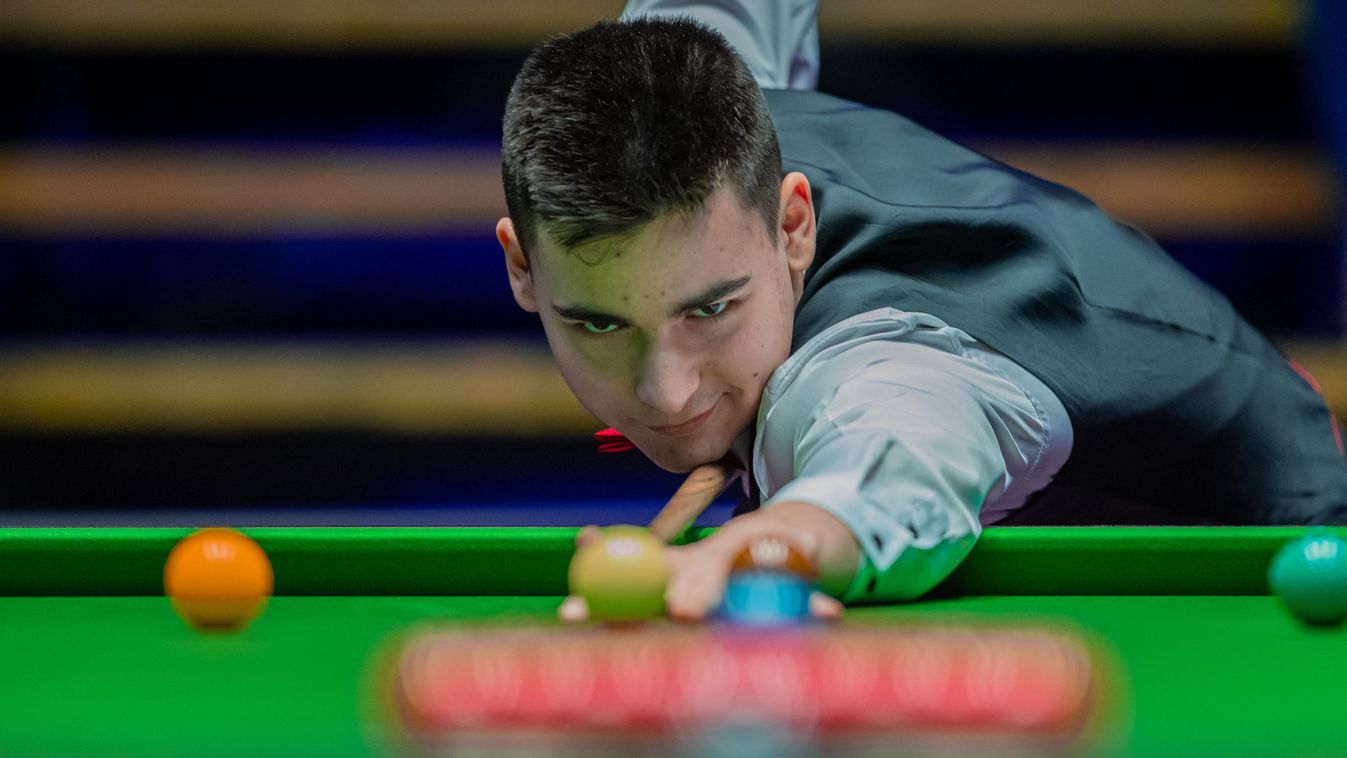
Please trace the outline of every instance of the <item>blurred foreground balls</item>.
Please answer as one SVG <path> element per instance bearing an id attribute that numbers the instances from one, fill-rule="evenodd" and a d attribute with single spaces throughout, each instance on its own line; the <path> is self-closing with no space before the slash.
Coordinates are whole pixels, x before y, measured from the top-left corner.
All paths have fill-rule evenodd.
<path id="1" fill-rule="evenodd" d="M 171 552 L 164 568 L 164 588 L 176 612 L 192 626 L 200 629 L 227 630 L 244 628 L 260 613 L 273 589 L 273 571 L 267 555 L 255 541 L 232 529 L 213 528 L 197 531 L 180 541 Z"/>
<path id="2" fill-rule="evenodd" d="M 1347 542 L 1325 530 L 1317 530 L 1287 544 L 1279 551 L 1270 565 L 1268 577 L 1270 587 L 1292 613 L 1307 623 L 1317 625 L 1331 625 L 1340 623 L 1347 618 Z"/>
<path id="3" fill-rule="evenodd" d="M 586 601 L 591 619 L 599 621 L 633 621 L 657 617 L 664 613 L 664 596 L 669 577 L 664 544 L 646 529 L 633 526 L 617 526 L 603 529 L 599 537 L 577 550 L 570 564 L 569 581 L 571 594 L 583 597 Z"/>

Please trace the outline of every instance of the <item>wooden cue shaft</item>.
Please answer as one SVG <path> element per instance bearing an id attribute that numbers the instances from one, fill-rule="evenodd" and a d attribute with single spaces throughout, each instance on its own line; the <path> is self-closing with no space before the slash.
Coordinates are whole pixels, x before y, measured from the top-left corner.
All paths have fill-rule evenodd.
<path id="1" fill-rule="evenodd" d="M 693 470 L 685 481 L 651 522 L 649 529 L 657 538 L 666 543 L 671 542 L 709 506 L 730 482 L 732 469 L 719 463 L 703 464 Z"/>

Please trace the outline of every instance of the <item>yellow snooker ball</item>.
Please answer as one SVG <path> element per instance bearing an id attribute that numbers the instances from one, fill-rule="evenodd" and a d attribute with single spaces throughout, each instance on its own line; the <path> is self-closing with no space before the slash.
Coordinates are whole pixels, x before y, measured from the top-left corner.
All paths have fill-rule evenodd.
<path id="1" fill-rule="evenodd" d="M 583 597 L 588 605 L 590 618 L 599 621 L 632 621 L 657 617 L 664 613 L 664 595 L 669 578 L 669 570 L 665 561 L 665 545 L 645 528 L 632 526 L 617 526 L 604 529 L 598 538 L 576 551 L 569 568 L 569 582 L 571 594 Z"/>

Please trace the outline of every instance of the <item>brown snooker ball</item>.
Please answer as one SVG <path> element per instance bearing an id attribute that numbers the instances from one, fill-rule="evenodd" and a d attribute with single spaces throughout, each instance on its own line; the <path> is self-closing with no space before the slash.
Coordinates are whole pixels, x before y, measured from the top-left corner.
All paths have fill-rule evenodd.
<path id="1" fill-rule="evenodd" d="M 571 594 L 583 597 L 587 604 L 590 618 L 599 621 L 634 621 L 658 617 L 665 612 L 664 595 L 670 575 L 665 559 L 665 545 L 645 528 L 631 526 L 615 526 L 604 529 L 596 539 L 577 550 L 572 559 L 569 570 L 569 583 Z"/>
<path id="2" fill-rule="evenodd" d="M 164 588 L 176 612 L 193 627 L 200 629 L 230 630 L 244 628 L 260 613 L 273 590 L 273 571 L 267 555 L 255 541 L 235 530 L 223 528 L 209 528 L 194 532 L 182 540 L 172 550 L 164 567 Z"/>
<path id="3" fill-rule="evenodd" d="M 817 579 L 817 570 L 812 561 L 789 540 L 779 537 L 759 537 L 750 542 L 737 554 L 732 563 L 731 572 L 757 571 L 776 572 L 791 574 L 811 583 Z"/>

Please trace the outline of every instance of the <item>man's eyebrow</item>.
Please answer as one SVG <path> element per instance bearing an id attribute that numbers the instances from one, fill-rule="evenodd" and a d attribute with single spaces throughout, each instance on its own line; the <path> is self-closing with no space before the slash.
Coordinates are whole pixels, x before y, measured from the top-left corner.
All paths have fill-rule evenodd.
<path id="1" fill-rule="evenodd" d="M 606 324 L 625 325 L 626 321 L 621 318 L 582 306 L 565 306 L 553 304 L 553 309 L 564 318 L 574 321 L 591 322 Z"/>
<path id="2" fill-rule="evenodd" d="M 674 308 L 670 315 L 675 316 L 714 302 L 746 286 L 751 281 L 751 275 L 746 275 L 737 279 L 715 283 L 693 297 L 687 299 Z M 574 321 L 621 325 L 627 325 L 626 319 L 583 306 L 566 306 L 553 304 L 554 311 L 564 318 Z"/>
<path id="3" fill-rule="evenodd" d="M 713 303 L 731 294 L 747 285 L 751 279 L 751 275 L 746 275 L 737 279 L 724 281 L 714 284 L 695 296 L 684 301 L 675 307 L 670 315 L 677 315 L 696 308 Z"/>

